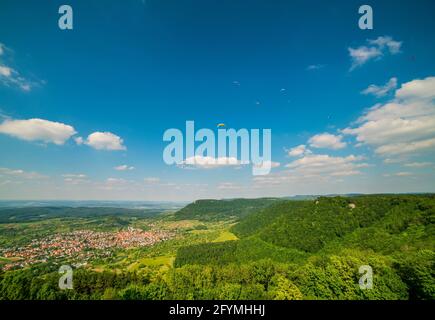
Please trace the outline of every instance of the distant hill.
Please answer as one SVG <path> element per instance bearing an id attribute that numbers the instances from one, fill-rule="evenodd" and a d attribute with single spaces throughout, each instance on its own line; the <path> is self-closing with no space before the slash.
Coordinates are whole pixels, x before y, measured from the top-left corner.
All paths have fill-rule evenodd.
<path id="1" fill-rule="evenodd" d="M 0 200 L 0 209 L 5 208 L 13 208 L 36 207 L 69 207 L 73 208 L 88 207 L 122 208 L 133 209 L 179 209 L 189 203 L 185 201 L 182 202 L 142 201 L 126 201 L 108 200 L 104 201 L 98 200 Z"/>
<path id="2" fill-rule="evenodd" d="M 22 222 L 35 221 L 52 218 L 80 218 L 89 217 L 110 216 L 151 217 L 160 214 L 164 210 L 158 209 L 133 209 L 121 208 L 99 207 L 23 207 L 21 208 L 4 208 L 0 209 L 0 223 Z"/>
<path id="3" fill-rule="evenodd" d="M 219 220 L 229 218 L 239 219 L 245 217 L 250 214 L 267 207 L 279 201 L 279 198 L 259 198 L 257 199 L 226 199 L 220 200 L 212 199 L 198 200 L 186 206 L 175 213 L 175 218 L 180 220 L 187 219 L 195 219 L 207 221 L 208 220 Z"/>
<path id="4" fill-rule="evenodd" d="M 364 194 L 353 193 L 349 193 L 351 194 L 336 194 L 316 195 L 299 195 L 289 196 L 281 198 L 281 199 L 286 200 L 312 200 L 316 199 L 320 197 L 335 197 L 339 196 L 344 197 L 351 197 L 363 195 Z"/>

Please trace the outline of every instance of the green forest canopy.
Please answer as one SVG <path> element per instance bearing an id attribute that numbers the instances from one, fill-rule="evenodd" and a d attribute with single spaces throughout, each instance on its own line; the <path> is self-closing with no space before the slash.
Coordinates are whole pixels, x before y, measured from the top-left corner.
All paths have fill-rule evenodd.
<path id="1" fill-rule="evenodd" d="M 56 268 L 44 265 L 21 270 L 0 273 L 0 299 L 7 299 L 426 299 L 433 300 L 435 296 L 435 225 L 435 195 L 373 195 L 350 197 L 324 197 L 306 201 L 258 200 L 259 207 L 251 206 L 245 201 L 231 207 L 226 201 L 209 200 L 188 206 L 175 214 L 176 219 L 198 217 L 201 212 L 207 212 L 205 219 L 225 219 L 237 217 L 239 222 L 230 229 L 240 240 L 185 246 L 179 249 L 173 267 L 166 271 L 150 268 L 137 272 L 97 272 L 81 268 L 74 272 L 74 290 L 60 291 L 57 286 L 59 275 Z M 358 270 L 361 265 L 370 265 L 373 270 L 373 290 L 361 290 L 357 282 L 361 276 Z M 209 212 L 206 208 L 207 202 L 211 207 Z"/>

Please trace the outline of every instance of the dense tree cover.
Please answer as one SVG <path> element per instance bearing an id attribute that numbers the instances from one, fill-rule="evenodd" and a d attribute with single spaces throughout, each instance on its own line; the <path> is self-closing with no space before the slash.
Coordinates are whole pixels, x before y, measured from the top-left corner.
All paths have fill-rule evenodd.
<path id="1" fill-rule="evenodd" d="M 233 228 L 233 232 L 240 237 L 256 235 L 266 241 L 280 246 L 294 248 L 307 252 L 315 252 L 323 248 L 325 244 L 331 241 L 340 239 L 357 230 L 364 234 L 368 227 L 372 226 L 376 229 L 390 234 L 399 233 L 414 226 L 419 226 L 433 230 L 433 222 L 435 207 L 435 196 L 390 196 L 335 197 L 328 198 L 322 197 L 314 201 L 292 201 L 280 202 L 246 218 Z M 426 231 L 423 236 L 433 236 L 433 232 Z"/>
<path id="2" fill-rule="evenodd" d="M 118 293 L 132 284 L 132 283 L 143 286 L 149 283 L 149 279 L 146 275 L 126 272 L 119 274 L 112 272 L 97 272 L 84 269 L 75 269 L 73 276 L 73 290 L 60 290 L 58 285 L 60 275 L 55 271 L 51 271 L 47 273 L 39 268 L 28 269 L 12 271 L 0 274 L 0 299 L 41 299 L 45 300 L 64 299 L 96 299 L 109 298 L 111 292 L 113 298 L 118 298 Z"/>
<path id="3" fill-rule="evenodd" d="M 196 219 L 204 221 L 212 221 L 233 218 L 237 219 L 242 218 L 262 208 L 264 208 L 280 200 L 279 199 L 273 198 L 261 198 L 257 199 L 239 199 L 217 200 L 212 199 L 202 200 L 198 200 L 190 204 L 176 212 L 175 218 L 180 220 L 191 219 Z"/>
<path id="4" fill-rule="evenodd" d="M 22 270 L 10 272 L 0 275 L 0 299 L 150 299 L 270 299 L 287 300 L 310 299 L 408 299 L 409 289 L 384 257 L 371 254 L 369 261 L 374 270 L 374 290 L 361 290 L 358 286 L 358 266 L 367 261 L 365 253 L 357 252 L 348 252 L 342 256 L 320 257 L 301 265 L 280 263 L 270 260 L 261 260 L 239 264 L 230 263 L 222 266 L 210 265 L 187 265 L 169 270 L 167 273 L 141 274 L 132 273 L 96 272 L 83 269 L 76 270 L 74 274 L 74 288 L 70 290 L 59 290 L 58 285 L 59 274 L 53 272 L 41 275 L 37 270 Z M 426 295 L 419 298 L 431 298 Z"/>
<path id="5" fill-rule="evenodd" d="M 405 253 L 403 259 L 399 259 L 395 264 L 395 268 L 399 271 L 397 272 L 409 289 L 409 295 L 411 299 L 435 299 L 435 254 L 433 250 L 418 250 L 420 251 L 409 253 Z"/>
<path id="6" fill-rule="evenodd" d="M 175 266 L 200 264 L 205 265 L 224 265 L 235 262 L 243 263 L 268 257 L 275 262 L 285 262 L 301 266 L 296 278 L 289 277 L 302 293 L 304 298 L 339 299 L 435 299 L 435 231 L 434 227 L 435 209 L 435 197 L 431 195 L 382 195 L 380 196 L 336 197 L 321 197 L 314 201 L 282 201 L 250 215 L 243 219 L 231 230 L 242 239 L 235 241 L 190 246 L 179 249 Z M 369 265 L 373 267 L 377 281 L 377 290 L 360 291 L 358 287 L 358 267 L 362 265 Z M 346 273 L 349 280 L 338 283 Z M 385 291 L 386 286 L 395 289 L 390 292 Z M 384 273 L 380 276 L 376 271 L 381 269 Z M 341 289 L 334 289 L 336 285 Z"/>
<path id="7" fill-rule="evenodd" d="M 279 262 L 293 262 L 305 260 L 309 255 L 296 249 L 280 247 L 267 242 L 257 237 L 251 237 L 235 241 L 230 241 L 211 243 L 207 243 L 181 247 L 177 252 L 177 256 L 174 265 L 177 267 L 190 264 L 224 265 L 228 263 L 244 263 L 261 259 L 270 259 Z"/>
<path id="8" fill-rule="evenodd" d="M 180 246 L 173 267 L 166 270 L 150 267 L 134 272 L 97 272 L 82 268 L 74 271 L 74 290 L 58 290 L 59 275 L 53 267 L 43 266 L 0 273 L 0 299 L 292 299 L 435 299 L 435 230 L 434 226 L 435 210 L 435 197 L 431 195 L 382 195 L 378 196 L 336 197 L 322 197 L 317 200 L 301 201 L 280 201 L 245 217 L 232 228 L 240 240 Z M 373 271 L 373 289 L 362 290 L 358 284 L 361 275 L 358 268 L 363 265 L 369 265 Z M 213 203 L 212 212 L 220 205 Z"/>
<path id="9" fill-rule="evenodd" d="M 302 294 L 296 286 L 285 276 L 289 271 L 286 265 L 274 264 L 266 260 L 241 265 L 237 264 L 230 264 L 224 267 L 190 265 L 173 269 L 163 275 L 159 274 L 154 274 L 152 281 L 145 275 L 138 275 L 134 273 L 127 273 L 119 274 L 107 272 L 101 273 L 83 269 L 74 271 L 74 288 L 70 290 L 59 290 L 58 285 L 59 276 L 56 272 L 40 275 L 41 270 L 33 269 L 21 270 L 0 274 L 0 299 L 43 299 L 47 300 L 60 299 L 178 299 L 302 299 Z"/>

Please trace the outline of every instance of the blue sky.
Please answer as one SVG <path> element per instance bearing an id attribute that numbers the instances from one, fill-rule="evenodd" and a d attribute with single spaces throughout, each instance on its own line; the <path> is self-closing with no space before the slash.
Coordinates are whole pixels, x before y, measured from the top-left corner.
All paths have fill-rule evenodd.
<path id="1" fill-rule="evenodd" d="M 68 1 L 74 11 L 74 30 L 60 30 L 57 24 L 60 1 L 6 1 L 0 3 L 0 199 L 101 199 L 124 200 L 191 200 L 199 198 L 246 197 L 362 192 L 434 192 L 435 132 L 434 78 L 435 74 L 435 42 L 431 30 L 435 30 L 434 1 L 371 1 L 374 13 L 374 30 L 359 30 L 358 23 L 360 1 L 156 1 Z M 254 177 L 249 166 L 196 167 L 188 169 L 164 164 L 161 156 L 166 143 L 162 141 L 163 132 L 170 127 L 184 130 L 186 120 L 194 120 L 196 128 L 216 129 L 216 124 L 223 122 L 229 128 L 272 128 L 272 159 L 276 165 L 268 176 Z"/>

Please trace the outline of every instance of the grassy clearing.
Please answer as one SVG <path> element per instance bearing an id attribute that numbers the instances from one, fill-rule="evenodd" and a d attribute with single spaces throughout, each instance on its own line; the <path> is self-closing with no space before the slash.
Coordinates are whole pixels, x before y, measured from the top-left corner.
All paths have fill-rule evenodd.
<path id="1" fill-rule="evenodd" d="M 165 256 L 160 256 L 154 257 L 144 258 L 129 265 L 127 268 L 130 271 L 135 271 L 144 267 L 160 267 L 164 269 L 171 268 L 176 257 L 168 255 L 163 255 Z"/>
<path id="2" fill-rule="evenodd" d="M 238 237 L 231 232 L 227 230 L 223 230 L 218 237 L 214 240 L 211 242 L 221 242 L 233 240 L 238 240 Z"/>

